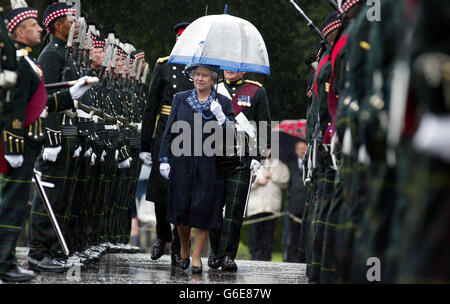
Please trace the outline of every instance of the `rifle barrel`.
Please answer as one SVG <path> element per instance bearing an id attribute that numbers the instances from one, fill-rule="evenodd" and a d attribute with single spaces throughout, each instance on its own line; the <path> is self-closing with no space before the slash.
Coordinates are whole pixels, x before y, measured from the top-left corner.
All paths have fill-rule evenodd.
<path id="1" fill-rule="evenodd" d="M 48 90 L 59 89 L 63 88 L 67 88 L 71 87 L 76 84 L 78 80 L 72 80 L 74 81 L 60 82 L 61 83 L 46 84 L 45 87 Z M 87 85 L 91 85 L 96 84 L 99 82 L 97 79 L 92 79 L 87 81 Z"/>
<path id="2" fill-rule="evenodd" d="M 307 22 L 309 27 L 323 40 L 325 40 L 325 39 L 322 33 L 309 17 L 305 14 L 303 10 L 292 0 L 290 0 L 290 3 L 295 7 L 297 11 Z"/>

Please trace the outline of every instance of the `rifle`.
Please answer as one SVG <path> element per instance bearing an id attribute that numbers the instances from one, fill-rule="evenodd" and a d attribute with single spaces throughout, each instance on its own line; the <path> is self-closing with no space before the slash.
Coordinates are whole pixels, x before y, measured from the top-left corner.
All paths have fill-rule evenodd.
<path id="1" fill-rule="evenodd" d="M 299 14 L 301 16 L 306 20 L 308 24 L 307 24 L 313 32 L 317 34 L 322 40 L 326 41 L 322 33 L 319 29 L 313 22 L 304 12 L 293 0 L 290 0 L 290 2 L 295 8 Z"/>
<path id="2" fill-rule="evenodd" d="M 33 180 L 37 187 L 39 193 L 41 197 L 50 219 L 50 221 L 55 231 L 64 253 L 67 256 L 69 256 L 69 250 L 59 225 L 47 196 L 44 188 L 44 184 L 40 178 L 40 173 L 36 169 L 32 169 L 34 170 L 33 175 Z M 49 186 L 55 186 L 52 184 L 46 184 Z"/>
<path id="3" fill-rule="evenodd" d="M 74 80 L 72 81 L 62 82 L 50 84 L 46 84 L 45 87 L 48 90 L 53 90 L 58 89 L 71 87 L 77 83 L 78 81 L 79 80 Z M 99 83 L 99 79 L 93 79 L 87 81 L 87 85 L 94 85 L 98 83 Z"/>

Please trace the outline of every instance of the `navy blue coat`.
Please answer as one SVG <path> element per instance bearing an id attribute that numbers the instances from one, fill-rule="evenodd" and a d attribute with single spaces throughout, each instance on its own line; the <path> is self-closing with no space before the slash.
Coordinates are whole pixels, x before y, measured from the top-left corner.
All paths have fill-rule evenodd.
<path id="1" fill-rule="evenodd" d="M 188 102 L 188 98 L 195 91 L 191 90 L 176 94 L 172 103 L 172 110 L 168 120 L 162 141 L 160 153 L 160 162 L 169 162 L 171 168 L 169 177 L 169 181 L 167 214 L 169 222 L 175 225 L 183 224 L 187 226 L 203 229 L 219 229 L 222 221 L 222 211 L 218 196 L 221 192 L 216 183 L 216 156 L 206 156 L 202 148 L 205 142 L 215 131 L 207 132 L 196 131 L 202 133 L 200 146 L 200 136 L 195 146 L 195 139 L 198 134 L 194 135 L 194 114 L 201 114 Z M 173 156 L 171 149 L 172 142 L 185 131 L 178 133 L 171 133 L 173 123 L 182 121 L 190 126 L 190 138 L 181 144 L 176 146 L 190 147 L 190 155 Z M 221 94 L 217 94 L 217 99 L 229 121 L 234 121 L 233 109 L 231 100 Z M 212 113 L 208 112 L 199 121 L 203 127 L 207 121 L 212 121 L 217 125 L 217 121 Z M 200 151 L 201 156 L 194 156 L 195 150 Z M 226 129 L 220 126 L 221 131 Z"/>

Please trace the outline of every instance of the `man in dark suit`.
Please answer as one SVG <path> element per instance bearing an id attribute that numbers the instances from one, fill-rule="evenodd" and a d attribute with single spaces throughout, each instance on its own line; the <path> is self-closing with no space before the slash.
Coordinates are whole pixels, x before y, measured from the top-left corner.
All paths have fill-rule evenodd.
<path id="1" fill-rule="evenodd" d="M 172 240 L 172 231 L 166 215 L 168 190 L 168 181 L 163 178 L 159 172 L 159 153 L 162 139 L 169 115 L 171 111 L 172 101 L 176 93 L 193 89 L 193 82 L 183 75 L 184 66 L 181 65 L 168 63 L 169 56 L 157 60 L 153 73 L 142 125 L 141 146 L 141 150 L 140 157 L 146 165 L 152 165 L 156 169 L 151 171 L 149 179 L 146 199 L 155 203 L 156 227 L 157 239 L 153 245 L 151 257 L 154 260 L 159 259 L 163 254 L 167 242 L 172 242 L 171 251 L 172 263 L 176 263 L 180 253 L 180 243 L 176 227 L 173 231 L 173 243 Z M 173 30 L 178 38 L 190 23 L 181 23 L 176 25 Z"/>
<path id="2" fill-rule="evenodd" d="M 288 202 L 286 208 L 286 214 L 284 231 L 283 236 L 284 256 L 283 258 L 285 262 L 300 262 L 299 257 L 299 247 L 301 220 L 303 213 L 304 206 L 306 198 L 306 187 L 303 182 L 303 173 L 302 169 L 303 161 L 305 157 L 307 149 L 307 144 L 303 141 L 298 141 L 295 146 L 295 151 L 297 158 L 288 164 L 291 177 L 288 192 Z"/>

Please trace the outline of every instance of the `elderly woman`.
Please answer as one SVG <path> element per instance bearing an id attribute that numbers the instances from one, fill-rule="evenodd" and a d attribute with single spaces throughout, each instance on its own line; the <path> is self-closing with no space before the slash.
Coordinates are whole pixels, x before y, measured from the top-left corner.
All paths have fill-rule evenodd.
<path id="1" fill-rule="evenodd" d="M 221 192 L 216 188 L 216 157 L 203 149 L 206 140 L 218 131 L 224 131 L 227 121 L 234 121 L 234 116 L 231 101 L 226 97 L 216 92 L 213 87 L 218 78 L 218 71 L 211 66 L 203 65 L 191 65 L 186 70 L 185 74 L 194 81 L 194 89 L 176 94 L 173 101 L 171 111 L 162 141 L 160 156 L 160 172 L 169 182 L 168 209 L 167 208 L 168 220 L 177 227 L 181 242 L 181 268 L 187 269 L 190 263 L 189 254 L 189 244 L 191 228 L 194 228 L 195 238 L 195 246 L 192 256 L 192 274 L 202 273 L 201 252 L 208 235 L 208 230 L 220 228 L 222 219 L 221 208 L 216 194 Z M 178 133 L 177 123 L 180 129 L 189 125 L 189 130 Z M 209 128 L 203 128 L 208 121 L 215 127 Z M 181 142 L 173 140 L 178 136 L 182 138 Z M 174 153 L 176 149 L 181 149 L 183 153 Z M 212 129 L 211 133 L 206 131 Z"/>

